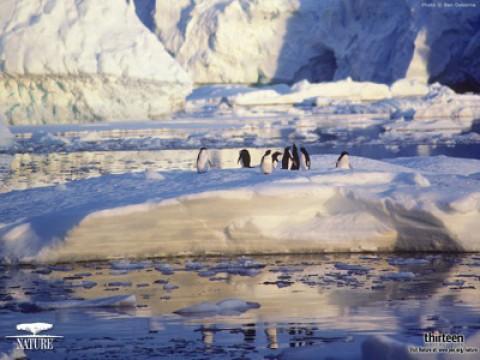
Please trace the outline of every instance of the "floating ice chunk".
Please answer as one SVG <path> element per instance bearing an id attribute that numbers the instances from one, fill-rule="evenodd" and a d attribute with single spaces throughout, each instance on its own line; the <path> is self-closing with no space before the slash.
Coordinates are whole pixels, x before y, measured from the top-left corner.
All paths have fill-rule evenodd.
<path id="1" fill-rule="evenodd" d="M 443 285 L 448 286 L 456 286 L 460 287 L 464 285 L 465 281 L 463 280 L 456 280 L 452 281 L 445 281 L 444 280 Z"/>
<path id="2" fill-rule="evenodd" d="M 178 286 L 170 283 L 166 283 L 163 287 L 163 289 L 167 291 L 171 291 L 180 287 Z"/>
<path id="3" fill-rule="evenodd" d="M 74 280 L 70 282 L 65 284 L 67 286 L 73 288 L 78 288 L 82 287 L 86 289 L 89 289 L 94 287 L 98 284 L 97 283 L 93 281 L 83 280 Z"/>
<path id="4" fill-rule="evenodd" d="M 59 183 L 61 184 L 57 184 L 55 187 L 55 190 L 58 191 L 66 191 L 67 189 L 67 187 L 65 183 Z"/>
<path id="5" fill-rule="evenodd" d="M 185 264 L 185 268 L 188 270 L 199 270 L 205 267 L 202 263 L 190 261 L 189 261 Z"/>
<path id="6" fill-rule="evenodd" d="M 387 260 L 390 265 L 425 265 L 430 264 L 430 261 L 426 259 L 414 258 L 391 258 Z"/>
<path id="7" fill-rule="evenodd" d="M 127 261 L 121 260 L 123 261 L 112 262 L 111 264 L 111 268 L 115 270 L 137 270 L 144 269 L 146 264 L 142 262 L 138 263 L 134 263 Z"/>
<path id="8" fill-rule="evenodd" d="M 170 275 L 174 273 L 173 268 L 168 264 L 159 264 L 155 266 L 155 269 L 165 275 Z"/>
<path id="9" fill-rule="evenodd" d="M 388 273 L 381 276 L 381 279 L 386 281 L 390 280 L 395 281 L 406 281 L 411 280 L 415 278 L 415 274 L 411 272 L 391 272 L 393 273 Z"/>
<path id="10" fill-rule="evenodd" d="M 73 270 L 73 266 L 64 264 L 57 264 L 55 265 L 50 265 L 48 268 L 53 271 L 55 271 L 68 272 Z"/>
<path id="11" fill-rule="evenodd" d="M 380 258 L 379 256 L 373 255 L 363 255 L 359 257 L 360 259 L 367 260 L 379 260 Z"/>
<path id="12" fill-rule="evenodd" d="M 382 359 L 386 358 L 391 359 L 403 359 L 408 360 L 423 359 L 425 354 L 415 354 L 409 352 L 409 344 L 400 342 L 385 336 L 371 336 L 364 341 L 362 345 L 362 355 L 358 358 L 367 359 Z"/>
<path id="13" fill-rule="evenodd" d="M 115 296 L 103 297 L 93 299 L 85 300 L 75 300 L 53 301 L 49 301 L 47 302 L 41 301 L 34 303 L 37 307 L 43 310 L 59 309 L 80 308 L 112 307 L 136 307 L 136 296 L 132 294 L 133 295 L 119 295 Z"/>
<path id="14" fill-rule="evenodd" d="M 145 177 L 147 180 L 158 181 L 164 180 L 165 178 L 163 175 L 156 171 L 152 169 L 147 169 L 145 172 Z"/>
<path id="15" fill-rule="evenodd" d="M 106 285 L 106 286 L 111 287 L 129 287 L 133 284 L 131 282 L 125 281 L 117 281 L 115 282 L 108 282 Z"/>
<path id="16" fill-rule="evenodd" d="M 245 301 L 238 299 L 226 299 L 216 303 L 210 302 L 205 302 L 187 307 L 174 312 L 183 316 L 216 315 L 237 315 L 247 311 L 251 309 L 255 309 L 260 308 L 260 304 L 255 302 L 251 302 Z"/>
<path id="17" fill-rule="evenodd" d="M 340 270 L 357 271 L 358 272 L 366 272 L 370 271 L 370 269 L 366 267 L 360 265 L 356 265 L 339 262 L 334 264 L 335 268 L 339 269 Z"/>

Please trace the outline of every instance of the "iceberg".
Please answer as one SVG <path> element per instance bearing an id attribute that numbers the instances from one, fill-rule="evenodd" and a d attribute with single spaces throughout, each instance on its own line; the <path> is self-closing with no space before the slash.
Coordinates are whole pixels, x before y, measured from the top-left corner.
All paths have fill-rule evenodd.
<path id="1" fill-rule="evenodd" d="M 104 1 L 86 0 L 79 1 L 67 0 L 6 0 L 0 6 L 0 112 L 4 113 L 10 124 L 28 124 L 156 119 L 182 108 L 185 97 L 191 90 L 191 82 L 189 76 L 167 52 L 155 36 L 138 20 L 133 2 L 108 0 Z"/>
<path id="2" fill-rule="evenodd" d="M 293 0 L 265 1 L 215 0 L 204 2 L 157 0 L 154 14 L 155 30 L 162 43 L 191 74 L 196 84 L 226 83 L 263 84 L 273 82 L 295 82 L 304 79 L 314 82 L 334 81 L 350 77 L 357 81 L 367 81 L 389 85 L 400 79 L 406 78 L 424 83 L 440 82 L 462 92 L 480 89 L 480 75 L 478 63 L 480 30 L 475 25 L 480 13 L 479 5 L 466 9 L 458 6 L 429 8 L 417 0 L 404 0 L 392 2 Z M 403 93 L 406 89 L 404 84 L 397 84 L 394 92 Z"/>

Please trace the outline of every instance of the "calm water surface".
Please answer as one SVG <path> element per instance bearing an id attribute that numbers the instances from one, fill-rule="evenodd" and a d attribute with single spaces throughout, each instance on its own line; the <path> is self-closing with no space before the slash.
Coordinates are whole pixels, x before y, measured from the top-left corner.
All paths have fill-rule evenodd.
<path id="1" fill-rule="evenodd" d="M 26 354 L 33 359 L 90 359 L 97 358 L 116 359 L 181 358 L 204 359 L 271 359 L 307 358 L 303 351 L 313 351 L 319 359 L 332 352 L 332 359 L 369 359 L 368 349 L 382 352 L 378 335 L 386 335 L 404 344 L 423 346 L 423 333 L 434 330 L 465 335 L 465 347 L 480 348 L 480 255 L 403 254 L 359 255 L 309 255 L 242 258 L 155 259 L 146 261 L 121 261 L 14 267 L 2 266 L 0 282 L 0 336 L 16 335 L 15 325 L 22 322 L 47 322 L 55 325 L 50 334 L 64 336 L 51 352 L 31 351 Z M 120 308 L 75 308 L 44 311 L 35 305 L 41 301 L 56 301 L 70 299 L 91 299 L 120 294 L 134 294 L 137 302 L 133 306 Z M 206 301 L 215 302 L 230 298 L 258 303 L 259 307 L 242 312 L 214 313 L 200 313 L 181 316 L 174 311 Z M 9 339 L 1 339 L 0 351 L 7 352 L 14 346 Z M 479 358 L 477 355 L 463 355 L 462 359 Z"/>

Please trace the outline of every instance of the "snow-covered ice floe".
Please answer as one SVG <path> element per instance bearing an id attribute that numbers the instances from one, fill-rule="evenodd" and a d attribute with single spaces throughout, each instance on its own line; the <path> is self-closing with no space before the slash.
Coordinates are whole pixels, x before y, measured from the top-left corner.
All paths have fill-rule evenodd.
<path id="1" fill-rule="evenodd" d="M 68 196 L 52 187 L 11 192 L 0 195 L 0 224 L 0 251 L 3 261 L 48 262 L 110 258 L 210 254 L 302 253 L 313 252 L 414 251 L 479 251 L 480 179 L 468 175 L 480 172 L 480 161 L 455 159 L 456 166 L 449 166 L 453 161 L 445 157 L 433 157 L 420 160 L 396 159 L 391 163 L 352 156 L 353 170 L 334 170 L 336 155 L 313 156 L 313 170 L 306 172 L 276 170 L 271 176 L 262 175 L 258 168 L 246 169 L 213 170 L 200 175 L 190 171 L 165 172 L 163 181 L 149 181 L 142 173 L 100 177 L 93 179 L 70 182 L 67 187 Z"/>

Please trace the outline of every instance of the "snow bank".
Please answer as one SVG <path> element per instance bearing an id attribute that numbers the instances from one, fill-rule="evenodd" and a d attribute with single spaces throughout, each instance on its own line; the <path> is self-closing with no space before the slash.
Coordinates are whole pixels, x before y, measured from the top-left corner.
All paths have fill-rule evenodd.
<path id="1" fill-rule="evenodd" d="M 0 230 L 0 254 L 4 261 L 48 262 L 110 258 L 221 254 L 394 251 L 480 251 L 479 232 L 478 180 L 458 174 L 431 171 L 423 172 L 422 167 L 406 167 L 352 156 L 353 170 L 334 170 L 336 156 L 313 156 L 313 169 L 308 172 L 275 171 L 272 176 L 264 176 L 256 169 L 213 170 L 201 175 L 187 171 L 163 172 L 163 181 L 150 181 L 143 173 L 104 177 L 68 183 L 69 198 L 52 188 L 17 191 L 0 195 L 0 211 L 4 225 Z M 471 173 L 480 172 L 480 161 L 456 159 L 460 169 L 470 166 Z"/>
<path id="2" fill-rule="evenodd" d="M 158 117 L 166 113 L 179 109 L 190 90 L 190 79 L 181 67 L 170 57 L 156 37 L 142 25 L 136 15 L 133 2 L 110 0 L 103 1 L 87 0 L 78 1 L 44 0 L 7 0 L 0 5 L 0 12 L 7 15 L 0 19 L 0 110 L 4 113 L 11 124 L 58 122 L 83 122 L 97 120 L 134 120 Z"/>
<path id="3" fill-rule="evenodd" d="M 472 25 L 480 14 L 479 4 L 472 8 L 451 7 L 437 8 L 426 7 L 416 0 L 404 0 L 392 2 L 342 1 L 290 0 L 268 1 L 218 0 L 197 2 L 187 1 L 157 0 L 155 18 L 157 34 L 166 47 L 192 75 L 196 83 L 264 83 L 273 80 L 280 82 L 293 82 L 304 79 L 314 82 L 331 81 L 351 77 L 356 80 L 390 84 L 402 78 L 416 79 L 424 83 L 436 81 L 459 88 L 471 86 L 478 89 L 480 81 L 478 62 L 480 30 Z M 401 92 L 403 87 L 397 85 L 397 90 Z"/>

